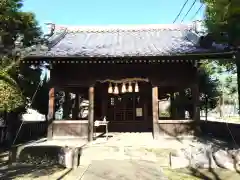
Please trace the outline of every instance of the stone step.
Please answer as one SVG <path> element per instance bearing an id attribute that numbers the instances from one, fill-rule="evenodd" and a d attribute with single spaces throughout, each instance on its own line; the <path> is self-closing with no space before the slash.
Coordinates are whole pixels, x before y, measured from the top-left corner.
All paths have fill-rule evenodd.
<path id="1" fill-rule="evenodd" d="M 82 165 L 86 165 L 90 163 L 95 160 L 117 159 L 121 160 L 124 159 L 135 159 L 151 161 L 157 161 L 156 154 L 151 152 L 149 152 L 143 149 L 138 149 L 130 147 L 95 147 L 97 146 L 93 147 L 83 148 L 82 155 L 81 153 L 80 164 Z"/>

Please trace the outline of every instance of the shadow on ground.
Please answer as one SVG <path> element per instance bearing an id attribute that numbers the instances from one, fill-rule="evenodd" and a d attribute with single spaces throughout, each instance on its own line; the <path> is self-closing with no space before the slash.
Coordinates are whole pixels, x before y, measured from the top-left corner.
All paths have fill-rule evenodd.
<path id="1" fill-rule="evenodd" d="M 0 179 L 13 179 L 22 177 L 23 179 L 28 178 L 32 179 L 35 178 L 39 178 L 43 176 L 49 176 L 60 170 L 64 170 L 64 168 L 62 168 L 56 165 L 56 166 L 37 165 L 18 164 L 16 165 L 6 166 L 1 168 L 0 173 Z"/>
<path id="2" fill-rule="evenodd" d="M 224 138 L 208 134 L 201 131 L 201 129 L 197 130 L 196 130 L 194 126 L 188 126 L 182 129 L 178 127 L 172 128 L 170 132 L 162 126 L 158 125 L 159 130 L 163 133 L 167 135 L 171 138 L 177 140 L 175 141 L 183 142 L 181 141 L 185 139 L 184 138 L 177 136 L 180 135 L 185 134 L 185 136 L 189 132 L 195 132 L 194 135 L 194 141 L 196 141 L 200 144 L 201 143 L 206 145 L 207 146 L 211 146 L 214 153 L 215 151 L 222 149 L 229 149 L 227 150 L 239 149 L 240 147 L 236 140 L 231 138 Z M 188 175 L 189 179 L 184 177 L 182 179 L 189 180 L 201 179 L 208 180 L 236 180 L 240 179 L 240 172 L 238 168 L 237 170 L 237 160 L 233 158 L 235 170 L 233 171 L 225 169 L 219 168 L 207 168 L 209 169 L 191 168 L 178 169 L 174 170 L 168 169 L 166 170 L 170 173 L 169 177 L 177 175 L 175 176 L 177 177 L 172 179 L 175 180 L 178 180 L 182 178 L 178 178 L 181 174 L 185 175 L 184 174 Z M 209 167 L 211 167 L 212 163 L 212 157 L 211 159 L 212 154 L 211 153 L 206 155 L 206 156 L 208 160 Z"/>
<path id="3" fill-rule="evenodd" d="M 52 175 L 57 172 L 62 172 L 66 169 L 63 167 L 58 165 L 54 165 L 42 164 L 36 165 L 24 163 L 18 163 L 10 165 L 8 163 L 8 151 L 2 151 L 0 154 L 0 179 L 5 179 L 3 180 L 12 179 L 18 178 L 18 179 L 22 177 L 22 179 L 28 178 L 31 179 L 37 178 L 41 179 L 41 177 L 47 177 Z M 61 176 L 62 176 L 62 174 L 58 175 Z"/>

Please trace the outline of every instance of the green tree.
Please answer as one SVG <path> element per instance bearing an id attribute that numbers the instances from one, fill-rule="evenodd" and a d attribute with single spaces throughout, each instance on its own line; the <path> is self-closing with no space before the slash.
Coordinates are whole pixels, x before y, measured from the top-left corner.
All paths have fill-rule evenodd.
<path id="1" fill-rule="evenodd" d="M 199 80 L 198 79 L 199 83 L 200 101 L 200 107 L 202 110 L 205 109 L 214 109 L 217 105 L 219 100 L 220 92 L 218 87 L 220 82 L 215 76 L 215 74 L 219 71 L 219 67 L 218 66 L 215 62 L 206 60 L 204 61 L 203 61 L 200 67 Z"/>
<path id="2" fill-rule="evenodd" d="M 200 109 L 203 110 L 207 110 L 216 108 L 218 104 L 219 100 L 220 92 L 218 86 L 219 88 L 219 80 L 213 76 L 215 75 L 218 70 L 218 66 L 214 62 L 205 60 L 206 61 L 202 61 L 199 70 L 198 82 L 199 82 L 200 105 Z M 193 114 L 193 107 L 192 94 L 189 88 L 188 88 L 183 91 L 182 91 L 175 94 L 175 99 L 173 103 L 174 108 L 176 107 L 182 110 L 178 111 L 181 113 L 179 115 L 184 117 L 184 114 L 183 109 L 187 110 L 190 114 L 191 117 Z"/>
<path id="3" fill-rule="evenodd" d="M 2 40 L 3 45 L 5 49 L 11 49 L 11 51 L 14 47 L 14 43 L 16 40 L 18 36 L 23 36 L 22 42 L 25 47 L 28 46 L 33 45 L 37 41 L 41 34 L 41 29 L 40 29 L 33 13 L 29 12 L 25 12 L 21 11 L 21 9 L 23 5 L 22 0 L 1 0 L 0 3 L 0 33 Z"/>
<path id="4" fill-rule="evenodd" d="M 13 110 L 24 104 L 25 100 L 21 89 L 18 83 L 18 63 L 21 57 L 19 54 L 24 52 L 24 48 L 32 45 L 36 43 L 39 39 L 41 35 L 41 31 L 39 27 L 35 18 L 34 14 L 29 12 L 23 12 L 21 9 L 23 5 L 22 0 L 1 0 L 0 3 L 0 61 L 1 59 L 0 68 L 0 111 L 6 111 L 8 112 Z M 23 37 L 20 40 L 19 37 Z M 18 44 L 15 42 L 18 41 Z M 21 46 L 18 45 L 21 44 Z"/>
<path id="5" fill-rule="evenodd" d="M 203 0 L 203 2 L 206 6 L 205 19 L 205 23 L 208 30 L 216 42 L 223 43 L 227 44 L 229 47 L 233 48 L 239 52 L 240 42 L 240 20 L 239 22 L 240 16 L 240 1 L 238 0 Z M 238 92 L 238 98 L 240 99 L 240 55 L 238 52 L 236 59 L 236 63 L 232 61 L 225 61 L 219 62 L 218 61 L 219 65 L 224 66 L 225 70 L 232 73 L 237 72 Z M 240 104 L 240 100 L 239 101 Z"/>

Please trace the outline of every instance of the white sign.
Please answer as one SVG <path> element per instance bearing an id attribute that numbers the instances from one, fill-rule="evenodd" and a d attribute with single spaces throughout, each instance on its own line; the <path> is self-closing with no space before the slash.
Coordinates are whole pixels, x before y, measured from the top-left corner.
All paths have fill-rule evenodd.
<path id="1" fill-rule="evenodd" d="M 40 114 L 38 111 L 30 108 L 28 108 L 26 113 L 24 114 L 22 114 L 21 119 L 22 121 L 29 122 L 39 122 L 46 121 L 46 119 L 45 115 Z"/>
<path id="2" fill-rule="evenodd" d="M 143 113 L 142 108 L 136 108 L 136 116 L 138 117 L 142 117 L 143 115 Z"/>

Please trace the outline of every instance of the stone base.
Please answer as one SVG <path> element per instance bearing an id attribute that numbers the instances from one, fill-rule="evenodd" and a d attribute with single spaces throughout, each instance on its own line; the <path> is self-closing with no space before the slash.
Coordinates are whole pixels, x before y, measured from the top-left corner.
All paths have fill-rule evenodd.
<path id="1" fill-rule="evenodd" d="M 50 145 L 38 145 L 34 144 L 36 145 L 26 145 L 16 146 L 12 147 L 12 148 L 9 154 L 9 163 L 11 164 L 17 162 L 21 162 L 33 164 L 45 164 L 49 165 L 54 164 L 58 164 L 63 166 L 67 168 L 75 168 L 79 166 L 80 164 L 80 159 L 82 148 L 80 147 L 70 147 L 66 146 Z"/>

